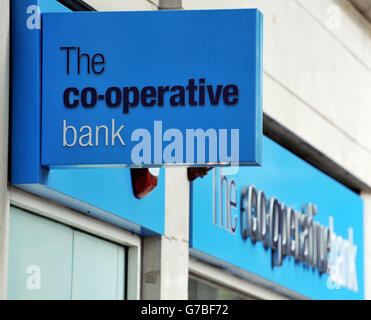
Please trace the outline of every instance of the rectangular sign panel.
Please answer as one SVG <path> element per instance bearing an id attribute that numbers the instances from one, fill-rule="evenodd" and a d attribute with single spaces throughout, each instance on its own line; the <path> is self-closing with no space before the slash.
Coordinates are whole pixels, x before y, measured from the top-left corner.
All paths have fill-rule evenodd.
<path id="1" fill-rule="evenodd" d="M 262 168 L 240 168 L 236 174 L 225 168 L 215 169 L 202 179 L 194 181 L 192 187 L 192 203 L 190 244 L 192 255 L 224 267 L 234 272 L 287 294 L 315 299 L 364 299 L 363 252 L 363 201 L 359 196 L 268 138 L 263 138 L 264 162 Z"/>
<path id="2" fill-rule="evenodd" d="M 261 160 L 262 113 L 261 103 L 262 51 L 262 14 L 257 10 L 242 10 L 131 12 L 45 13 L 42 17 L 42 136 L 41 164 L 46 167 L 81 166 L 121 166 L 204 165 L 259 165 Z"/>

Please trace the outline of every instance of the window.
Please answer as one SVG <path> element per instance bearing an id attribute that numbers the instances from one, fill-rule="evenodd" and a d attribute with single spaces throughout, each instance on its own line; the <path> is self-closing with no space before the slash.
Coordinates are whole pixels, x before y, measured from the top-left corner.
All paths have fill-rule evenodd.
<path id="1" fill-rule="evenodd" d="M 116 244 L 76 230 L 65 225 L 38 216 L 17 208 L 11 207 L 10 219 L 9 260 L 8 299 L 115 299 L 119 300 L 125 298 L 126 248 Z"/>
<path id="2" fill-rule="evenodd" d="M 199 279 L 199 278 L 190 275 L 189 282 L 189 299 L 192 300 L 251 300 L 256 298 L 254 298 L 246 295 L 226 288 L 208 281 Z"/>

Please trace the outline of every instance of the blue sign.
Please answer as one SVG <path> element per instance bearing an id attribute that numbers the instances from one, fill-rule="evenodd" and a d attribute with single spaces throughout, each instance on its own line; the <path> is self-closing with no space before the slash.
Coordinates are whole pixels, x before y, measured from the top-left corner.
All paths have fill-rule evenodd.
<path id="1" fill-rule="evenodd" d="M 239 168 L 237 173 L 227 171 L 231 169 L 215 169 L 202 179 L 194 181 L 192 187 L 192 202 L 190 244 L 192 255 L 224 267 L 238 274 L 290 295 L 318 299 L 364 299 L 363 240 L 363 201 L 359 196 L 268 138 L 263 137 L 264 161 L 262 168 Z"/>
<path id="2" fill-rule="evenodd" d="M 84 213 L 145 236 L 156 236 L 164 233 L 164 169 L 160 170 L 158 185 L 153 192 L 143 199 L 135 198 L 132 191 L 130 169 L 122 168 L 47 169 L 41 166 L 41 90 L 41 71 L 42 67 L 41 52 L 41 15 L 46 12 L 65 12 L 69 10 L 55 0 L 17 0 L 11 1 L 12 25 L 12 142 L 11 165 L 11 183 L 24 190 L 58 202 Z"/>
<path id="3" fill-rule="evenodd" d="M 45 13 L 42 20 L 42 133 L 41 164 L 47 168 L 77 166 L 161 166 L 165 164 L 176 165 L 259 165 L 261 160 L 262 115 L 261 97 L 262 62 L 262 14 L 254 9 L 244 10 L 113 12 Z"/>

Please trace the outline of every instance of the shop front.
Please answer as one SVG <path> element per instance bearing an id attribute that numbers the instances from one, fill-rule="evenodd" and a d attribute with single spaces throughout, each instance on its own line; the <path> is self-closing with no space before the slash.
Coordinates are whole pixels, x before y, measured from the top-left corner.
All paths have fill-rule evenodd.
<path id="1" fill-rule="evenodd" d="M 57 1 L 26 1 L 12 1 L 12 26 L 13 80 L 12 87 L 13 101 L 12 114 L 13 124 L 11 137 L 12 147 L 11 159 L 12 163 L 10 195 L 11 200 L 9 229 L 8 284 L 7 299 L 139 299 L 141 278 L 141 236 L 159 236 L 164 233 L 164 178 L 165 174 L 163 169 L 158 171 L 154 190 L 142 200 L 133 191 L 138 178 L 127 168 L 93 168 L 54 169 L 41 166 L 40 139 L 45 140 L 47 136 L 41 134 L 41 72 L 43 65 L 41 58 L 41 28 L 42 14 L 46 12 L 69 12 L 70 10 Z M 118 126 L 109 140 L 120 142 L 121 138 Z M 47 80 L 52 87 L 55 82 Z M 101 141 L 106 141 L 102 134 Z"/>
<path id="2" fill-rule="evenodd" d="M 290 132 L 283 119 L 275 120 L 262 110 L 262 80 L 268 85 L 266 110 L 279 112 L 290 104 L 279 95 L 285 86 L 272 84 L 275 80 L 262 66 L 262 14 L 256 9 L 243 10 L 177 11 L 157 12 L 162 2 L 140 0 L 136 9 L 157 11 L 150 14 L 128 12 L 71 14 L 71 6 L 90 11 L 95 9 L 82 1 L 13 0 L 11 4 L 12 34 L 10 165 L 7 189 L 9 226 L 1 254 L 9 267 L 0 269 L 0 279 L 7 279 L 7 298 L 12 299 L 240 299 L 365 299 L 365 224 L 366 210 L 360 193 L 367 189 L 361 185 L 349 183 L 354 177 L 330 156 L 314 157 L 324 150 L 301 137 L 299 128 Z M 132 8 L 128 3 L 87 1 L 106 10 L 124 11 Z M 187 170 L 188 166 L 199 167 L 208 174 L 191 182 Z M 185 9 L 203 9 L 201 2 L 180 1 Z M 287 118 L 295 122 L 304 113 L 295 106 L 297 113 L 287 111 Z M 145 179 L 137 182 L 132 166 L 146 171 Z M 239 155 L 241 167 L 222 167 L 234 163 Z M 327 127 L 316 131 L 318 135 L 327 136 Z M 135 152 L 122 153 L 123 148 L 129 145 Z M 121 38 L 139 45 L 129 47 Z M 231 10 L 230 1 L 224 1 L 222 5 Z M 269 46 L 268 59 L 275 51 Z M 266 135 L 262 137 L 263 116 Z M 138 17 L 145 23 L 137 27 Z M 268 27 L 276 20 L 269 18 Z"/>
<path id="3" fill-rule="evenodd" d="M 328 299 L 364 299 L 363 273 L 363 202 L 359 195 L 315 168 L 267 137 L 263 139 L 263 165 L 259 168 L 240 168 L 233 171 L 229 169 L 215 169 L 206 177 L 193 183 L 191 201 L 190 254 L 198 260 L 218 267 L 243 279 L 267 288 L 291 298 Z"/>

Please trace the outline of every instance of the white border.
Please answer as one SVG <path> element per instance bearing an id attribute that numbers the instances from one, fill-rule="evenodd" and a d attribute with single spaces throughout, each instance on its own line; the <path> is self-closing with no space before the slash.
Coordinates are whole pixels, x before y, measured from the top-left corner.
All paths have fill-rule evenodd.
<path id="1" fill-rule="evenodd" d="M 54 202 L 29 193 L 12 186 L 8 186 L 10 198 L 10 205 L 18 207 L 39 215 L 78 229 L 127 247 L 128 248 L 127 281 L 127 295 L 126 299 L 131 300 L 140 300 L 141 258 L 141 238 L 137 235 L 102 221 L 83 214 Z"/>

